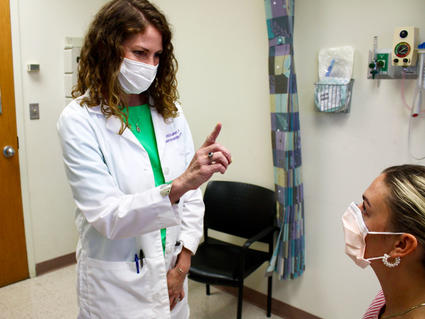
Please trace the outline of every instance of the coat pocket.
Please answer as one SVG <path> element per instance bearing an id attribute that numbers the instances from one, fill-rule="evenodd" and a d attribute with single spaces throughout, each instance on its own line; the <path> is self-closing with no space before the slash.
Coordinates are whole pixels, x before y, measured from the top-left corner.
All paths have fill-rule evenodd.
<path id="1" fill-rule="evenodd" d="M 89 307 L 88 311 L 93 318 L 126 318 L 130 319 L 143 318 L 155 318 L 152 311 L 153 305 L 152 295 L 152 290 L 155 271 L 155 264 L 148 258 L 143 258 L 143 266 L 137 271 L 135 262 L 112 262 L 89 258 L 86 261 L 88 300 L 84 303 Z"/>
<path id="2" fill-rule="evenodd" d="M 177 242 L 172 252 L 171 257 L 170 263 L 168 269 L 171 269 L 175 267 L 177 260 L 178 256 L 181 252 L 183 247 L 183 245 L 181 242 Z"/>

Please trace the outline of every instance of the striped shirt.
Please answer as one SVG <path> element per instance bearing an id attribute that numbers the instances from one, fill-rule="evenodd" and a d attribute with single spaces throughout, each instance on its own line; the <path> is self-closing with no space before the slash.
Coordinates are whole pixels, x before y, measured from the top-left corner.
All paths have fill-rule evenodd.
<path id="1" fill-rule="evenodd" d="M 380 316 L 384 309 L 385 305 L 385 299 L 382 289 L 376 296 L 369 307 L 365 314 L 363 315 L 362 319 L 379 319 Z"/>

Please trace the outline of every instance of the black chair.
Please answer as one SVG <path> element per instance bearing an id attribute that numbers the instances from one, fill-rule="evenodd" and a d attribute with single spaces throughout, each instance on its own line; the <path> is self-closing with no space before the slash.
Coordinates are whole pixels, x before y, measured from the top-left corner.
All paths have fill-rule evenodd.
<path id="1" fill-rule="evenodd" d="M 204 228 L 204 241 L 199 247 L 196 254 L 192 258 L 189 278 L 206 284 L 207 295 L 210 295 L 210 284 L 238 287 L 238 297 L 237 318 L 240 319 L 242 314 L 242 304 L 244 279 L 265 262 L 270 260 L 273 250 L 273 241 L 274 233 L 277 229 L 276 224 L 276 205 L 274 191 L 258 186 L 244 183 L 223 181 L 210 181 L 207 186 L 204 196 L 205 207 Z M 208 229 L 214 230 L 249 239 L 241 246 L 218 240 L 208 236 Z M 271 317 L 272 278 L 268 277 L 267 316 Z M 249 248 L 256 241 L 268 243 L 268 252 L 256 250 Z"/>

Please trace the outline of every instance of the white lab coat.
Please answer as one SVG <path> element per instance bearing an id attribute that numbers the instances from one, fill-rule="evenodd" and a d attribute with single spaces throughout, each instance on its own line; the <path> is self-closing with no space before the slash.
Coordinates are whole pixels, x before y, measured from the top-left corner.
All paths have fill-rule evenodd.
<path id="1" fill-rule="evenodd" d="M 171 205 L 168 196 L 160 195 L 160 188 L 155 186 L 154 177 L 148 154 L 128 127 L 122 135 L 118 134 L 121 123 L 117 117 L 105 118 L 98 107 L 81 107 L 77 99 L 70 103 L 63 111 L 58 121 L 57 126 L 61 142 L 66 171 L 76 205 L 76 223 L 80 236 L 77 249 L 78 271 L 77 289 L 80 309 L 79 318 L 118 318 L 145 319 L 174 318 L 185 319 L 190 316 L 186 297 L 170 312 L 166 277 L 167 271 L 175 265 L 176 259 L 183 246 L 195 253 L 202 235 L 204 207 L 200 190 L 188 191 L 177 204 Z M 151 108 L 152 117 L 163 174 L 166 182 L 171 181 L 183 173 L 193 156 L 194 150 L 190 130 L 179 106 L 179 117 L 165 121 L 155 108 Z M 139 254 L 141 248 L 145 256 L 140 273 L 136 273 L 135 254 Z M 167 228 L 165 256 L 162 249 L 160 228 Z M 184 285 L 187 297 L 187 278 Z M 177 246 L 176 242 L 184 243 Z"/>

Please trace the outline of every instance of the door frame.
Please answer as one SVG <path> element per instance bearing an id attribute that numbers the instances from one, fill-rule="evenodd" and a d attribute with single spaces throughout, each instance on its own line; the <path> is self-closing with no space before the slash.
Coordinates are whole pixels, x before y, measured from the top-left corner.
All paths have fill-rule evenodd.
<path id="1" fill-rule="evenodd" d="M 28 269 L 30 278 L 36 277 L 34 247 L 30 200 L 29 190 L 28 167 L 25 124 L 27 119 L 29 119 L 29 108 L 25 109 L 23 89 L 23 74 L 24 70 L 21 55 L 20 19 L 19 12 L 20 0 L 9 0 L 12 46 L 13 70 L 14 82 L 15 102 L 15 106 L 17 133 L 19 140 L 19 161 L 21 185 L 21 192 L 23 211 L 24 227 L 27 253 Z"/>

